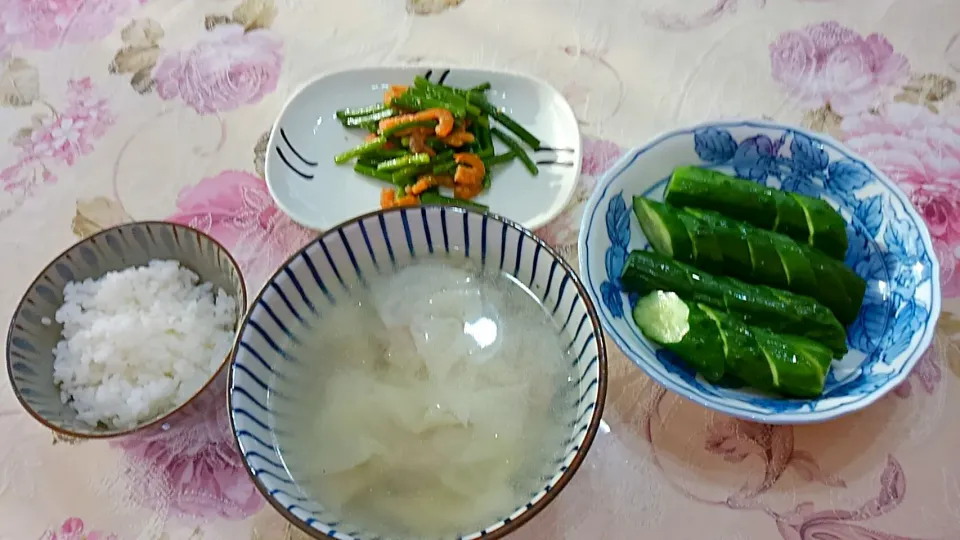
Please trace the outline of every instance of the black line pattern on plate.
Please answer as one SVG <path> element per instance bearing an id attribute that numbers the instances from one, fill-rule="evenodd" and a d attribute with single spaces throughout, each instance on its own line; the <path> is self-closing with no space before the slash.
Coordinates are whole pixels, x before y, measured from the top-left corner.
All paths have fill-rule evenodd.
<path id="1" fill-rule="evenodd" d="M 284 129 L 280 127 L 280 134 L 283 141 L 295 157 L 310 168 L 318 166 L 318 162 L 306 159 L 293 145 L 287 136 Z M 312 180 L 315 176 L 302 171 L 292 164 L 278 144 L 275 149 L 280 158 L 289 169 L 306 180 Z"/>
<path id="2" fill-rule="evenodd" d="M 284 141 L 290 148 L 293 153 L 304 163 L 309 166 L 314 167 L 318 165 L 318 162 L 306 159 L 303 155 L 298 152 L 289 140 L 283 128 L 281 128 L 280 131 L 281 136 Z"/>
<path id="3" fill-rule="evenodd" d="M 572 161 L 560 161 L 557 156 L 550 157 L 545 155 L 543 158 L 536 161 L 536 165 L 553 165 L 565 167 L 572 167 L 576 164 Z M 549 146 L 541 145 L 539 149 L 532 151 L 535 157 L 538 152 L 551 152 L 555 154 L 568 153 L 574 153 L 576 149 L 570 148 L 557 148 Z M 443 85 L 446 79 L 450 75 L 451 69 L 443 69 L 435 84 Z M 433 69 L 424 72 L 424 78 L 430 82 L 433 75 Z"/>

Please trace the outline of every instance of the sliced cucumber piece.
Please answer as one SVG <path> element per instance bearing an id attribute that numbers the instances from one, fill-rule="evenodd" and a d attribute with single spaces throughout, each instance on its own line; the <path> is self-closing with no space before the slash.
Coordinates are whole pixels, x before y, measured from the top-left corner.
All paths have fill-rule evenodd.
<path id="1" fill-rule="evenodd" d="M 746 324 L 724 312 L 702 304 L 687 303 L 674 294 L 661 291 L 655 291 L 638 302 L 633 312 L 634 320 L 647 336 L 674 353 L 709 381 L 718 383 L 728 372 L 758 389 L 793 397 L 813 398 L 822 393 L 832 358 L 831 351 L 823 345 L 802 337 L 775 333 L 765 329 Z M 677 319 L 685 313 L 679 304 L 685 305 L 687 326 L 678 342 Z"/>
<path id="2" fill-rule="evenodd" d="M 637 304 L 634 310 L 634 320 L 644 334 L 658 343 L 665 344 L 672 344 L 680 342 L 689 331 L 689 308 L 674 292 L 657 291 L 638 300 Z"/>
<path id="3" fill-rule="evenodd" d="M 723 310 L 749 324 L 782 333 L 802 336 L 826 344 L 839 359 L 847 352 L 845 329 L 829 309 L 812 298 L 766 286 L 749 284 L 731 277 L 713 275 L 655 252 L 638 250 L 629 253 L 620 278 L 621 284 L 626 291 L 644 294 L 657 290 L 672 291 L 686 302 L 695 302 Z"/>
<path id="4" fill-rule="evenodd" d="M 803 195 L 769 188 L 751 181 L 737 178 L 715 171 L 692 166 L 676 168 L 665 191 L 665 202 L 673 206 L 698 208 L 717 212 L 734 219 L 748 223 L 759 228 L 784 234 L 798 242 L 821 250 L 834 259 L 843 260 L 847 250 L 848 239 L 844 220 L 826 201 Z"/>
<path id="5" fill-rule="evenodd" d="M 665 255 L 683 260 L 692 260 L 693 248 L 689 235 L 679 218 L 674 212 L 664 211 L 666 207 L 660 203 L 638 196 L 633 198 L 633 209 L 644 234 L 654 250 Z"/>

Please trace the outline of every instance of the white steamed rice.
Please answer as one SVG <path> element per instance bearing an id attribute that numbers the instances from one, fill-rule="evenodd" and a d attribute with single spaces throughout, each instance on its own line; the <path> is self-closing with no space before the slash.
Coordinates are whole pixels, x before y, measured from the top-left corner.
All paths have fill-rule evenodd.
<path id="1" fill-rule="evenodd" d="M 60 388 L 62 401 L 75 407 L 80 419 L 92 425 L 103 424 L 111 428 L 128 429 L 168 412 L 186 401 L 204 385 L 220 366 L 231 347 L 237 312 L 236 300 L 221 289 L 214 292 L 212 283 L 199 283 L 198 276 L 175 261 L 155 260 L 144 266 L 109 273 L 99 279 L 68 283 L 64 290 L 65 304 L 56 312 L 56 321 L 63 325 L 62 339 L 54 350 L 54 381 Z"/>

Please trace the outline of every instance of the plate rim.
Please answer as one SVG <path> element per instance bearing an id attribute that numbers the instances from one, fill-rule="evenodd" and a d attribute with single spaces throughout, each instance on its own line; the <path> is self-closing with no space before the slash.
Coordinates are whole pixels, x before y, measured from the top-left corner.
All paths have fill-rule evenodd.
<path id="1" fill-rule="evenodd" d="M 909 377 L 920 358 L 930 346 L 936 333 L 936 328 L 941 312 L 942 297 L 940 279 L 940 266 L 927 225 L 903 190 L 871 162 L 828 134 L 811 131 L 800 126 L 759 119 L 726 119 L 699 123 L 662 132 L 641 145 L 630 148 L 601 175 L 594 190 L 585 204 L 578 235 L 578 264 L 582 279 L 587 286 L 589 294 L 593 295 L 593 281 L 590 277 L 587 240 L 594 221 L 592 217 L 610 186 L 618 177 L 629 169 L 637 158 L 667 140 L 679 136 L 692 136 L 696 131 L 707 128 L 748 128 L 777 130 L 802 134 L 822 144 L 828 145 L 846 157 L 863 163 L 886 189 L 903 203 L 905 214 L 917 224 L 922 242 L 931 262 L 931 281 L 929 315 L 926 328 L 901 370 L 877 388 L 860 399 L 823 411 L 749 412 L 729 407 L 680 384 L 650 371 L 646 365 L 653 362 L 642 355 L 628 354 L 625 340 L 618 332 L 610 330 L 612 324 L 608 319 L 605 306 L 597 309 L 606 332 L 625 356 L 649 377 L 672 392 L 709 409 L 743 419 L 772 424 L 805 424 L 825 422 L 868 407 L 905 381 Z"/>
<path id="2" fill-rule="evenodd" d="M 561 111 L 570 117 L 576 127 L 576 143 L 575 152 L 577 156 L 571 169 L 573 180 L 566 196 L 562 196 L 556 211 L 548 213 L 538 220 L 522 221 L 507 218 L 529 230 L 534 231 L 550 223 L 566 210 L 574 198 L 582 171 L 583 149 L 583 134 L 580 128 L 580 123 L 570 103 L 557 88 L 547 81 L 537 76 L 509 69 L 474 67 L 459 65 L 450 65 L 443 67 L 438 67 L 431 63 L 417 65 L 393 63 L 379 66 L 361 66 L 322 72 L 314 75 L 298 85 L 285 100 L 270 129 L 264 161 L 264 180 L 271 197 L 279 209 L 293 221 L 309 229 L 321 231 L 326 230 L 316 222 L 307 222 L 296 217 L 275 191 L 268 165 L 271 161 L 272 149 L 276 145 L 283 119 L 292 105 L 306 89 L 328 78 L 338 75 L 349 73 L 372 72 L 386 70 L 402 70 L 443 71 L 462 70 L 525 79 L 552 90 L 559 98 Z M 333 228 L 357 216 L 351 216 L 339 222 L 326 225 L 327 230 Z M 491 207 L 491 212 L 498 212 Z"/>

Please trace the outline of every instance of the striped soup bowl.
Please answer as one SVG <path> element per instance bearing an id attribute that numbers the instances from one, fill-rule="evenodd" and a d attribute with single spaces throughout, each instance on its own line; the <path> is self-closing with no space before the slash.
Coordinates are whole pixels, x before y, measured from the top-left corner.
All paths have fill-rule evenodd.
<path id="1" fill-rule="evenodd" d="M 373 212 L 341 224 L 294 254 L 272 277 L 255 298 L 239 330 L 229 371 L 228 394 L 231 424 L 246 467 L 258 489 L 282 515 L 313 538 L 335 538 L 345 540 L 368 540 L 392 537 L 388 532 L 363 531 L 310 498 L 285 466 L 276 444 L 274 413 L 269 396 L 276 379 L 275 370 L 284 362 L 301 362 L 288 356 L 283 346 L 310 332 L 310 314 L 319 313 L 321 320 L 338 316 L 338 303 L 353 286 L 364 283 L 364 278 L 431 254 L 495 265 L 530 287 L 561 328 L 559 339 L 573 347 L 576 376 L 570 378 L 575 398 L 570 404 L 574 418 L 560 458 L 521 507 L 502 508 L 502 517 L 480 530 L 460 530 L 455 539 L 500 538 L 518 529 L 554 499 L 582 463 L 599 427 L 606 390 L 606 353 L 596 311 L 573 269 L 552 249 L 526 229 L 494 215 L 450 207 L 424 206 Z M 324 362 L 321 356 L 310 361 Z"/>

